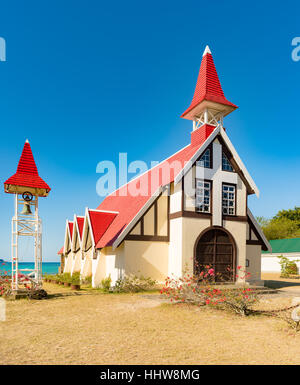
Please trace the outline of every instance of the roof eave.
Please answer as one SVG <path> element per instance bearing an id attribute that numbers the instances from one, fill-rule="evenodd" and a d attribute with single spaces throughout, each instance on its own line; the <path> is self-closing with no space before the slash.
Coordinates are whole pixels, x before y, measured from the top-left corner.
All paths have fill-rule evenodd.
<path id="1" fill-rule="evenodd" d="M 257 222 L 255 218 L 249 208 L 247 208 L 247 214 L 249 218 L 254 226 L 256 230 L 259 234 L 266 248 L 269 252 L 272 252 L 272 248 L 269 242 L 265 236 L 261 228 Z"/>
<path id="2" fill-rule="evenodd" d="M 233 104 L 234 103 L 229 102 L 225 99 L 224 98 L 224 103 L 209 99 L 210 98 L 203 98 L 199 103 L 193 106 L 191 105 L 181 116 L 181 118 L 187 119 L 189 120 L 193 120 L 202 113 L 204 109 L 207 108 L 222 112 L 225 117 L 239 107 Z"/>

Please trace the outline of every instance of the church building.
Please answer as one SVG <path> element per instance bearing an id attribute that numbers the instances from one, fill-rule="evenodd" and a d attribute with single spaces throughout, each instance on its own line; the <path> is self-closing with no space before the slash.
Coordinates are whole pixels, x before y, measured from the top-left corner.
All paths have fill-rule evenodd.
<path id="1" fill-rule="evenodd" d="M 207 46 L 204 52 L 193 98 L 190 105 L 181 117 L 191 121 L 191 133 L 189 144 L 145 173 L 137 177 L 105 198 L 96 209 L 86 208 L 83 218 L 75 215 L 73 221 L 67 221 L 63 246 L 60 251 L 63 272 L 81 272 L 81 277 L 92 276 L 93 287 L 99 286 L 103 278 L 111 276 L 113 286 L 118 278 L 131 274 L 142 275 L 163 282 L 167 276 L 181 277 L 184 272 L 197 273 L 202 265 L 212 265 L 220 279 L 233 282 L 243 282 L 245 277 L 236 278 L 238 265 L 251 274 L 248 280 L 250 284 L 261 284 L 261 250 L 270 250 L 270 245 L 248 207 L 247 203 L 249 195 L 254 194 L 258 197 L 260 192 L 227 135 L 230 130 L 223 127 L 223 119 L 238 107 L 226 99 L 217 74 L 210 50 Z M 131 194 L 141 188 L 142 194 Z"/>

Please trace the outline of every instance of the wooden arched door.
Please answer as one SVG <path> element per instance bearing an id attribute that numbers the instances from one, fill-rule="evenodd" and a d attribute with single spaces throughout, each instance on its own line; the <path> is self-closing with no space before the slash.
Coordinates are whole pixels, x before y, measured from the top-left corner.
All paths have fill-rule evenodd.
<path id="1" fill-rule="evenodd" d="M 195 248 L 194 265 L 194 273 L 198 274 L 203 270 L 204 266 L 209 265 L 215 270 L 216 276 L 216 281 L 235 281 L 235 245 L 232 236 L 227 232 L 218 228 L 211 228 L 200 235 L 200 236 L 196 242 Z"/>

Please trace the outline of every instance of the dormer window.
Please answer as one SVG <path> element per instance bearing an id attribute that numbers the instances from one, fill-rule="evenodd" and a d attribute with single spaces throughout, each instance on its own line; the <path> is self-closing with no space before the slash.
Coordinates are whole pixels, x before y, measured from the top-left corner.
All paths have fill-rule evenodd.
<path id="1" fill-rule="evenodd" d="M 211 150 L 209 147 L 204 153 L 200 159 L 199 162 L 201 167 L 210 168 L 212 167 L 211 162 Z"/>
<path id="2" fill-rule="evenodd" d="M 232 166 L 224 152 L 222 154 L 222 170 L 224 171 L 228 171 L 232 172 L 234 171 Z"/>

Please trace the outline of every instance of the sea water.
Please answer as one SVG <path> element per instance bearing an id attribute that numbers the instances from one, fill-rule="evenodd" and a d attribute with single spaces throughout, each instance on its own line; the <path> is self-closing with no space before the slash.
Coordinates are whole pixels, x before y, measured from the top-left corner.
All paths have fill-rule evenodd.
<path id="1" fill-rule="evenodd" d="M 42 273 L 43 275 L 48 274 L 48 275 L 57 274 L 60 263 L 58 262 L 43 262 L 42 265 Z M 6 271 L 7 272 L 6 274 L 10 275 L 11 269 L 11 262 L 0 262 L 0 275 L 4 275 Z M 26 269 L 34 269 L 34 262 L 19 262 L 18 267 L 19 265 L 19 270 Z M 26 272 L 25 270 L 24 274 L 28 274 L 30 272 Z M 22 273 L 22 271 L 19 272 Z"/>

